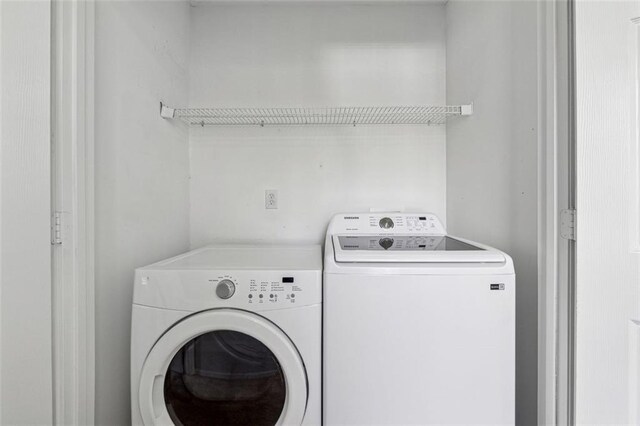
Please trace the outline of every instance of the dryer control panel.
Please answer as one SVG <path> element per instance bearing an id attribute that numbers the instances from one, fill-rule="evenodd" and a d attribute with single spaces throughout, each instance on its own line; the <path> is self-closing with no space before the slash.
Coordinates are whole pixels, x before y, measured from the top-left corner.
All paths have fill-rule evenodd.
<path id="1" fill-rule="evenodd" d="M 429 213 L 364 213 L 360 214 L 345 214 L 334 217 L 329 229 L 329 233 L 334 234 L 401 234 L 442 235 L 446 234 L 446 230 L 436 215 Z"/>
<path id="2" fill-rule="evenodd" d="M 225 274 L 209 279 L 217 297 L 222 300 L 234 298 L 235 306 L 246 304 L 250 308 L 262 305 L 281 308 L 294 306 L 308 302 L 304 288 L 302 284 L 308 278 L 295 273 L 291 273 L 287 275 L 267 273 L 255 274 L 245 271 L 232 274 Z"/>
<path id="3" fill-rule="evenodd" d="M 260 311 L 293 308 L 321 303 L 322 298 L 321 283 L 321 271 L 300 270 L 302 271 L 254 270 L 193 270 L 171 271 L 141 270 L 136 270 L 136 280 L 135 285 L 136 303 L 156 307 L 170 307 L 177 310 L 194 311 L 217 308 L 235 308 L 256 311 Z"/>
<path id="4" fill-rule="evenodd" d="M 211 245 L 136 270 L 134 289 L 134 304 L 161 308 L 195 312 L 214 308 L 234 308 L 255 311 L 289 309 L 322 303 L 322 265 L 320 245 L 270 245 L 266 246 L 250 245 Z"/>

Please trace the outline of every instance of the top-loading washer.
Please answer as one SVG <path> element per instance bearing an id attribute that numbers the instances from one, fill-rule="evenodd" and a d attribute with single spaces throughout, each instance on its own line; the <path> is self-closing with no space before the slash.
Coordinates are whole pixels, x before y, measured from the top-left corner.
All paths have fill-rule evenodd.
<path id="1" fill-rule="evenodd" d="M 325 244 L 323 319 L 323 417 L 327 425 L 366 424 L 515 424 L 515 277 L 512 260 L 507 254 L 482 244 L 449 236 L 435 214 L 387 214 L 358 213 L 335 215 L 328 228 Z"/>
<path id="2" fill-rule="evenodd" d="M 209 246 L 136 270 L 132 314 L 131 380 L 133 424 L 156 425 L 319 425 L 321 421 L 321 281 L 322 261 L 320 245 L 306 246 Z"/>

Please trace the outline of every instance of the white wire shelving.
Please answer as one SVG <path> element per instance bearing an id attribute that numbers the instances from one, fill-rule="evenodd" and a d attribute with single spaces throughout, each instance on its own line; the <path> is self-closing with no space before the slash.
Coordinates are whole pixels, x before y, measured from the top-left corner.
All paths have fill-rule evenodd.
<path id="1" fill-rule="evenodd" d="M 269 126 L 304 125 L 310 126 L 333 125 L 348 125 L 355 126 L 360 125 L 393 124 L 413 124 L 436 125 L 444 124 L 448 118 L 473 114 L 473 105 L 445 106 L 400 106 L 378 107 L 336 107 L 314 108 L 173 108 L 161 103 L 161 116 L 166 119 L 178 119 L 190 125 L 209 126 Z"/>

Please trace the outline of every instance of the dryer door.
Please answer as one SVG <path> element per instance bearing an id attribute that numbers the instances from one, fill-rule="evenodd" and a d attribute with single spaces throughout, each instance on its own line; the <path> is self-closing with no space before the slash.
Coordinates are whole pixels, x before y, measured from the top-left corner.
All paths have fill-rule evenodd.
<path id="1" fill-rule="evenodd" d="M 281 329 L 265 318 L 250 312 L 228 309 L 217 309 L 196 314 L 186 318 L 167 331 L 154 345 L 143 365 L 139 390 L 139 403 L 144 425 L 279 425 L 300 425 L 305 414 L 308 390 L 306 373 L 303 362 L 295 346 Z"/>

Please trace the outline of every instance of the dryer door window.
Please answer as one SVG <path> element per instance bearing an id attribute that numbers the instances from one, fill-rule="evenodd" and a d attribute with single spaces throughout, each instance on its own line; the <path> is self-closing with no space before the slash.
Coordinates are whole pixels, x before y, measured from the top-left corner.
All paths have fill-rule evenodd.
<path id="1" fill-rule="evenodd" d="M 275 425 L 280 417 L 285 403 L 286 387 L 284 375 L 279 363 L 273 352 L 257 339 L 246 334 L 230 330 L 219 330 L 203 334 L 191 340 L 180 349 L 173 358 L 165 375 L 164 388 L 164 397 L 168 413 L 175 424 L 190 425 L 216 424 L 233 425 Z"/>
<path id="2" fill-rule="evenodd" d="M 147 425 L 268 425 L 301 424 L 306 411 L 308 388 L 306 370 L 297 348 L 285 333 L 269 320 L 255 313 L 231 309 L 215 309 L 188 316 L 165 332 L 148 353 L 140 374 L 138 401 L 143 423 Z"/>

